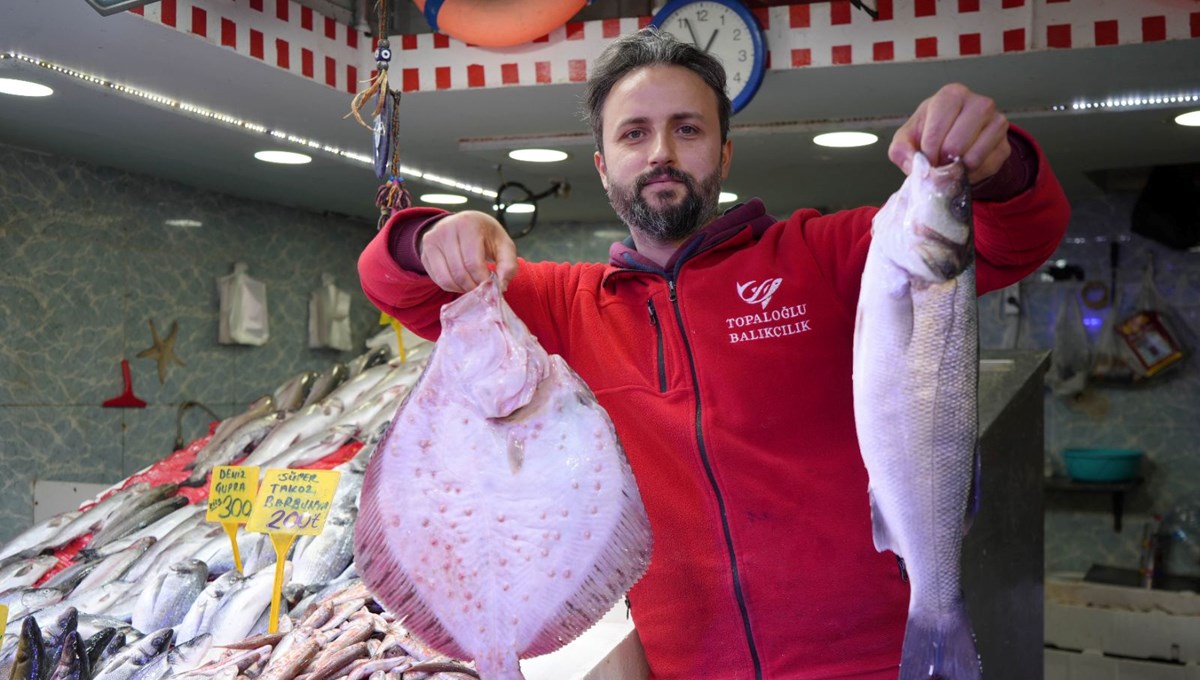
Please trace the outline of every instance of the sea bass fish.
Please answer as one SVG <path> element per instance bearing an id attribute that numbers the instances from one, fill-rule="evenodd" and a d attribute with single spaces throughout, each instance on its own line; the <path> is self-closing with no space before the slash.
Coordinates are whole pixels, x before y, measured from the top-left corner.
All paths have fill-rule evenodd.
<path id="1" fill-rule="evenodd" d="M 441 309 L 442 334 L 425 370 L 399 409 L 390 430 L 378 446 L 365 475 L 355 536 L 356 565 L 373 594 L 415 635 L 442 652 L 461 659 L 473 659 L 483 680 L 521 679 L 518 658 L 548 653 L 572 640 L 598 620 L 647 569 L 651 548 L 650 526 L 636 485 L 608 415 L 561 357 L 548 354 L 504 302 L 494 278 Z"/>
<path id="2" fill-rule="evenodd" d="M 857 435 L 870 480 L 869 492 L 876 549 L 890 550 L 902 559 L 911 583 L 910 603 L 900 669 L 900 680 L 928 679 L 975 680 L 981 677 L 980 663 L 961 590 L 960 559 L 965 527 L 972 516 L 970 498 L 977 475 L 977 419 L 978 342 L 975 258 L 969 187 L 962 163 L 934 167 L 918 152 L 907 180 L 874 217 L 871 242 L 861 282 L 853 349 L 853 393 Z"/>

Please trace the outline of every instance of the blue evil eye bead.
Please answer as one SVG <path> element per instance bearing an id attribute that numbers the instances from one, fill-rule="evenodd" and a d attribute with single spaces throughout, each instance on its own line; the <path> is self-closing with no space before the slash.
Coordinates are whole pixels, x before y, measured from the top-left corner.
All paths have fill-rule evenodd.
<path id="1" fill-rule="evenodd" d="M 391 50 L 388 48 L 381 48 L 376 52 L 376 60 L 385 62 L 390 61 L 391 57 Z"/>

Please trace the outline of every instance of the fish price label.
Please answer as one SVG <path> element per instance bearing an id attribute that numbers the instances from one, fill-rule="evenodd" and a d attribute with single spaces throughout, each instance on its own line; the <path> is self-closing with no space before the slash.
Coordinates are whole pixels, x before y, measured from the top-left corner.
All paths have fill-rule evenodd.
<path id="1" fill-rule="evenodd" d="M 251 516 L 258 488 L 259 468 L 255 466 L 215 466 L 212 472 L 206 517 L 209 522 L 232 523 L 245 523 Z"/>
<path id="2" fill-rule="evenodd" d="M 260 486 L 246 530 L 251 532 L 308 535 L 316 535 L 321 532 L 328 515 L 341 472 L 328 470 L 282 469 L 268 469 Z"/>

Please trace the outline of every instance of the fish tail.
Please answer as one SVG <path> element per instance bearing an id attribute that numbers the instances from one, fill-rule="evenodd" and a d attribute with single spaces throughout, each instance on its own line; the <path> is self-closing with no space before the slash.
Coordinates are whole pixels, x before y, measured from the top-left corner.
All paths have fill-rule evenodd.
<path id="1" fill-rule="evenodd" d="M 981 666 L 972 629 L 964 606 L 961 600 L 956 606 L 947 612 L 938 613 L 910 612 L 903 644 L 899 680 L 981 680 Z"/>

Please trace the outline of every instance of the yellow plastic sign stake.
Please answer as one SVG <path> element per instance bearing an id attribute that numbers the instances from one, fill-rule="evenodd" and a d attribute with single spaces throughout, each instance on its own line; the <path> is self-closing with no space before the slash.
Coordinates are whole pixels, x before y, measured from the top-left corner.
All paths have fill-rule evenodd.
<path id="1" fill-rule="evenodd" d="M 3 636 L 5 631 L 8 617 L 8 606 L 6 605 L 0 604 L 0 637 Z"/>
<path id="2" fill-rule="evenodd" d="M 247 526 L 247 531 L 269 534 L 276 551 L 277 559 L 268 633 L 277 632 L 286 555 L 296 535 L 317 535 L 323 530 L 340 477 L 340 472 L 327 470 L 285 469 L 268 469 L 258 491 Z"/>
<path id="3" fill-rule="evenodd" d="M 255 466 L 217 466 L 212 470 L 206 517 L 207 522 L 221 522 L 231 542 L 236 569 L 243 574 L 243 569 L 236 537 L 238 526 L 249 520 L 256 496 L 259 468 Z"/>
<path id="4" fill-rule="evenodd" d="M 401 323 L 386 313 L 381 313 L 380 325 L 391 325 L 396 335 L 398 348 L 398 355 L 401 362 L 406 362 L 406 350 L 404 346 L 402 331 L 403 327 Z"/>

